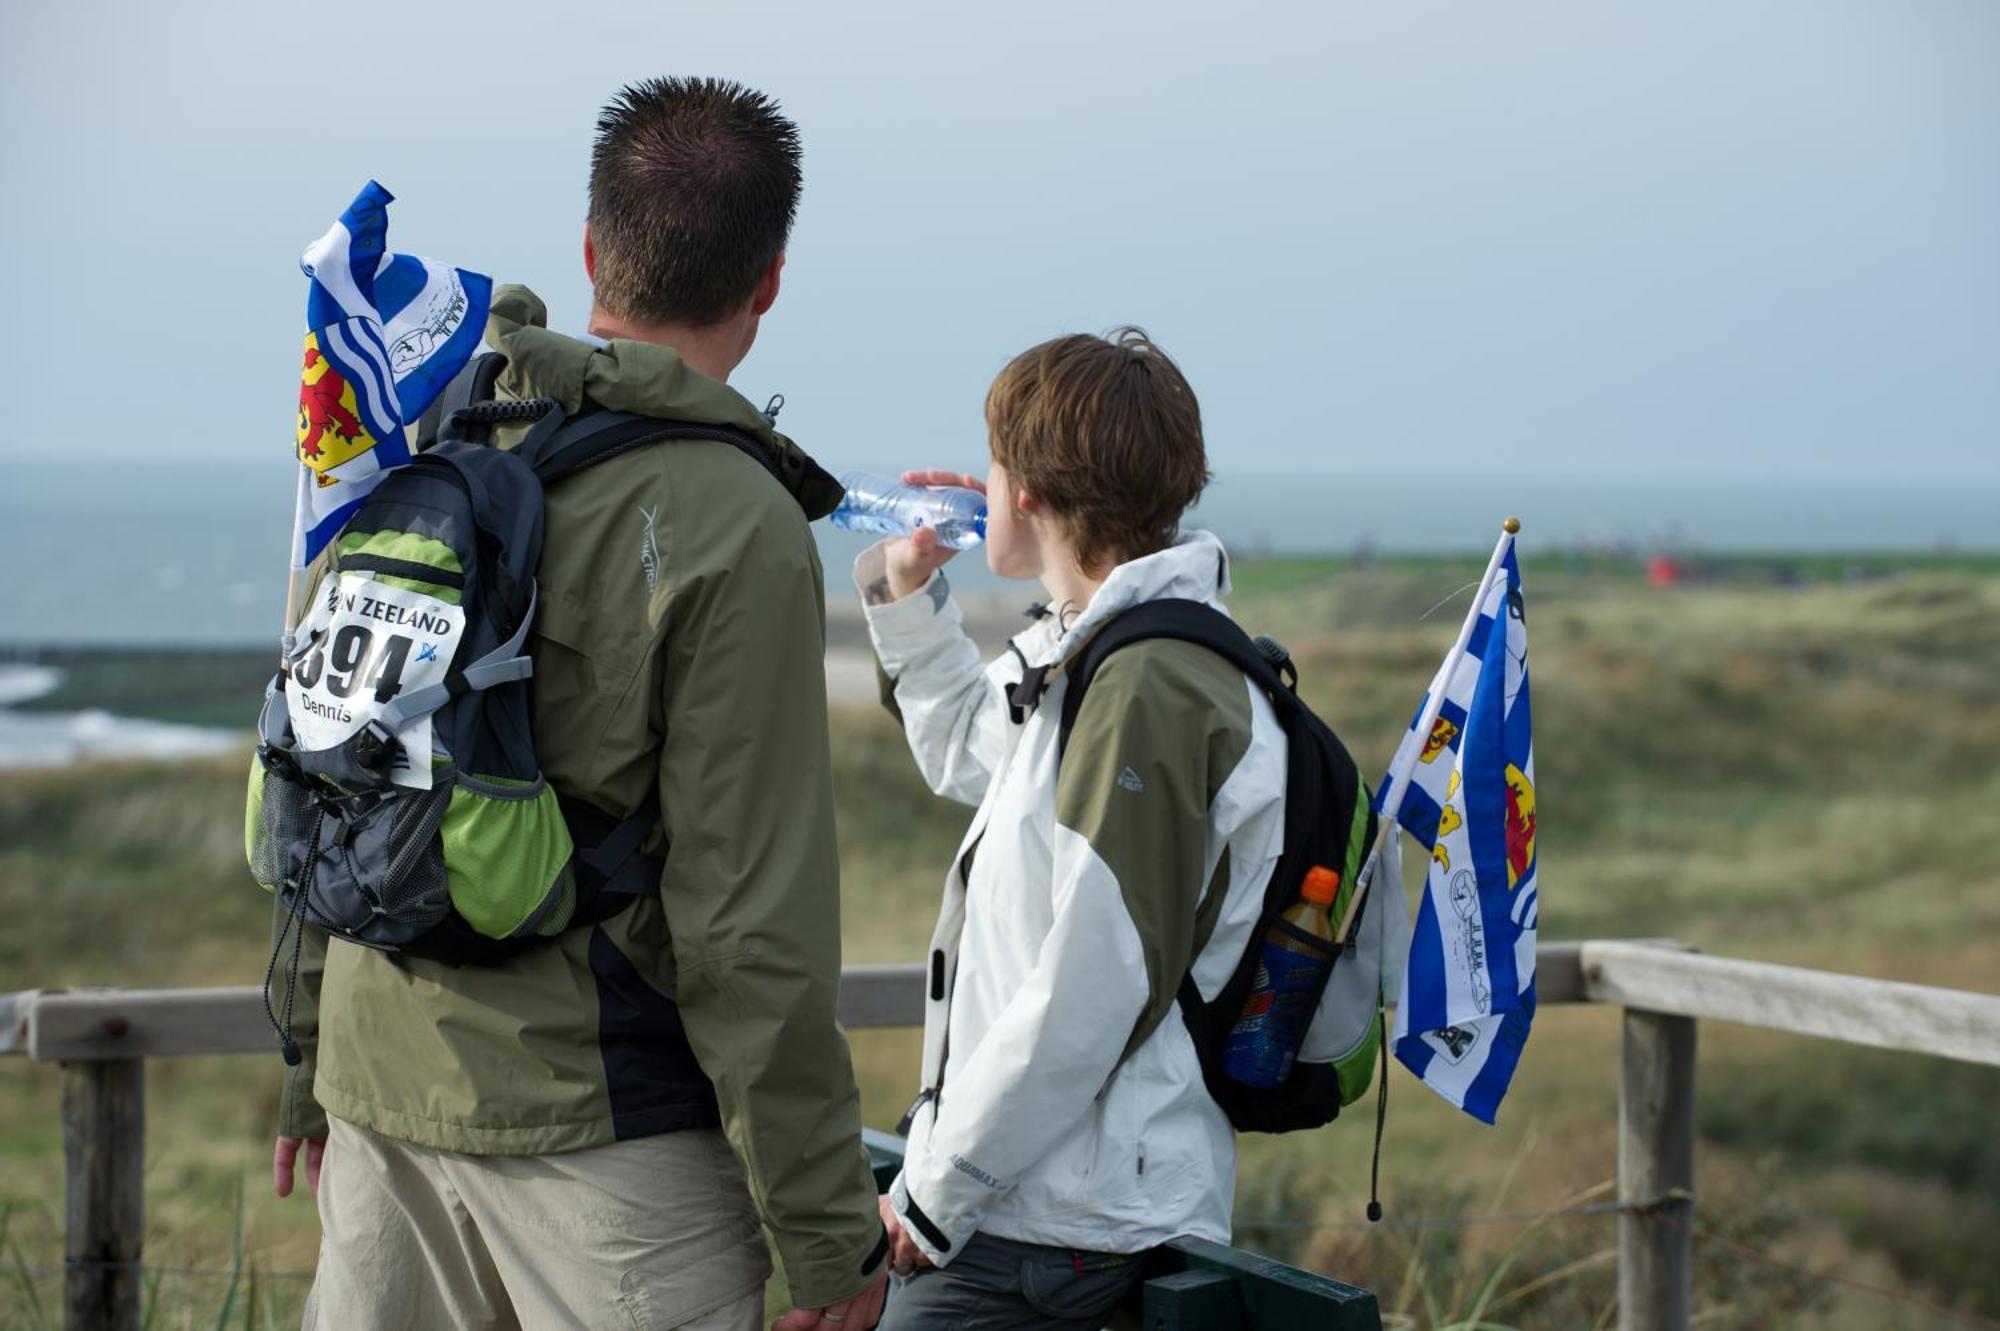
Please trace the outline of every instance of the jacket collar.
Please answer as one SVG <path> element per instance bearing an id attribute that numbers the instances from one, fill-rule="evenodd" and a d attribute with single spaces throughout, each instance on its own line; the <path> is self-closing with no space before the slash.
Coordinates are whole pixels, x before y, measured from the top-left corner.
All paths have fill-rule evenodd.
<path id="1" fill-rule="evenodd" d="M 674 349 L 632 339 L 614 339 L 599 345 L 549 330 L 545 303 L 524 285 L 506 284 L 495 289 L 485 335 L 486 342 L 508 358 L 497 384 L 499 395 L 511 398 L 553 397 L 572 416 L 589 406 L 654 418 L 729 426 L 754 436 L 776 450 L 788 484 L 812 519 L 825 516 L 841 498 L 838 485 L 793 442 L 774 428 L 773 421 L 736 390 L 689 367 Z"/>
<path id="2" fill-rule="evenodd" d="M 1207 530 L 1191 529 L 1183 532 L 1169 548 L 1119 565 L 1097 591 L 1084 612 L 1057 630 L 1054 659 L 1062 659 L 1078 649 L 1098 627 L 1125 609 L 1149 601 L 1172 598 L 1187 599 L 1218 606 L 1230 588 L 1228 557 L 1222 542 Z"/>

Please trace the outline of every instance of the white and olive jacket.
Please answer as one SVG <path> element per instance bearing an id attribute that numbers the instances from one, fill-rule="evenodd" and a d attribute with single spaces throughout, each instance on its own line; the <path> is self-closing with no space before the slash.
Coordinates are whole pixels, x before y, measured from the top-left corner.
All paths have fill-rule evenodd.
<path id="1" fill-rule="evenodd" d="M 1199 646 L 1165 639 L 1137 643 L 1111 656 L 1094 679 L 1058 769 L 1062 674 L 1055 671 L 1037 709 L 1014 721 L 1007 692 L 1028 668 L 1062 661 L 1111 615 L 1146 600 L 1179 596 L 1219 607 L 1229 586 L 1226 553 L 1212 534 L 1190 531 L 1168 550 L 1118 566 L 1080 616 L 1043 618 L 984 666 L 942 575 L 906 600 L 884 604 L 882 547 L 864 553 L 856 567 L 874 647 L 917 762 L 933 791 L 979 808 L 948 873 L 930 956 L 922 1077 L 927 1097 L 913 1114 L 903 1172 L 889 1194 L 908 1232 L 938 1265 L 947 1265 L 974 1232 L 1088 1250 L 1134 1253 L 1178 1236 L 1229 1239 L 1236 1150 L 1229 1122 L 1209 1096 L 1174 997 L 1184 974 L 1212 997 L 1242 955 L 1282 844 L 1287 742 L 1266 700 L 1226 660 Z"/>

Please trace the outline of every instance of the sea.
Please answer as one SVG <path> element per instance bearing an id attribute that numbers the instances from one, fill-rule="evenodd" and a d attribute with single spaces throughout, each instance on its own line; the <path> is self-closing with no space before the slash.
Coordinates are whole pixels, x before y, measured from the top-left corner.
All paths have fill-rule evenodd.
<path id="1" fill-rule="evenodd" d="M 33 658 L 41 647 L 254 646 L 276 642 L 283 613 L 293 474 L 288 460 L 262 466 L 69 463 L 0 461 L 0 753 L 0 768 L 59 765 L 97 758 L 193 756 L 241 744 L 241 734 L 112 716 L 100 711 L 22 713 L 12 706 L 54 689 L 61 677 Z M 1505 515 L 1520 516 L 1527 559 L 1536 549 L 1735 554 L 2000 551 L 2000 479 L 1834 480 L 1793 477 L 1611 479 L 1567 476 L 1271 475 L 1223 473 L 1189 517 L 1244 554 L 1484 552 Z M 852 604 L 846 569 L 870 540 L 817 524 L 834 613 Z M 1004 590 L 974 555 L 953 564 L 953 579 L 970 596 Z"/>
<path id="2" fill-rule="evenodd" d="M 247 744 L 244 732 L 114 715 L 98 708 L 71 711 L 19 712 L 13 706 L 51 693 L 62 683 L 61 671 L 46 666 L 0 662 L 0 771 L 60 767 L 88 761 L 123 760 L 178 760 L 226 752 Z"/>
<path id="3" fill-rule="evenodd" d="M 1189 518 L 1247 554 L 1469 552 L 1489 549 L 1503 516 L 1521 517 L 1526 559 L 1538 548 L 1735 553 L 2000 551 L 2000 478 L 1941 477 L 1921 480 L 1711 479 L 1389 475 L 1223 475 L 1214 482 Z M 292 499 L 290 463 L 265 466 L 0 463 L 0 650 L 37 645 L 253 645 L 276 640 L 282 618 Z M 846 569 L 867 540 L 818 524 L 832 604 L 850 598 Z M 954 563 L 953 579 L 966 588 L 1000 588 L 974 556 Z"/>

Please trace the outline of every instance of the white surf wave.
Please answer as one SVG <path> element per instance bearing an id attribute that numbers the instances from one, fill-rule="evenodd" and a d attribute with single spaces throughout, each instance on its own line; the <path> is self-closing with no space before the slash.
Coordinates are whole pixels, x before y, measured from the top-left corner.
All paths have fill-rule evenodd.
<path id="1" fill-rule="evenodd" d="M 127 759 L 174 760 L 208 756 L 231 751 L 246 742 L 242 732 L 116 716 L 99 708 L 73 712 L 21 713 L 3 709 L 48 694 L 61 684 L 61 671 L 46 666 L 0 665 L 0 770 L 57 768 L 83 762 Z"/>

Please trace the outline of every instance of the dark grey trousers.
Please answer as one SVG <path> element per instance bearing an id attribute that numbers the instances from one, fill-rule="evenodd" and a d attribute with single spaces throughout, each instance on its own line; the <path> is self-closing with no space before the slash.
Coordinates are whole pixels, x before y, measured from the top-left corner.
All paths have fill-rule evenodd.
<path id="1" fill-rule="evenodd" d="M 1066 1331 L 1098 1331 L 1121 1299 L 1139 1280 L 1144 1266 L 1141 1256 L 1088 1252 L 1032 1244 L 977 1233 L 946 1268 L 922 1270 L 908 1279 L 893 1281 L 879 1331 L 1028 1331 L 1035 1328 L 1062 1328 Z"/>

